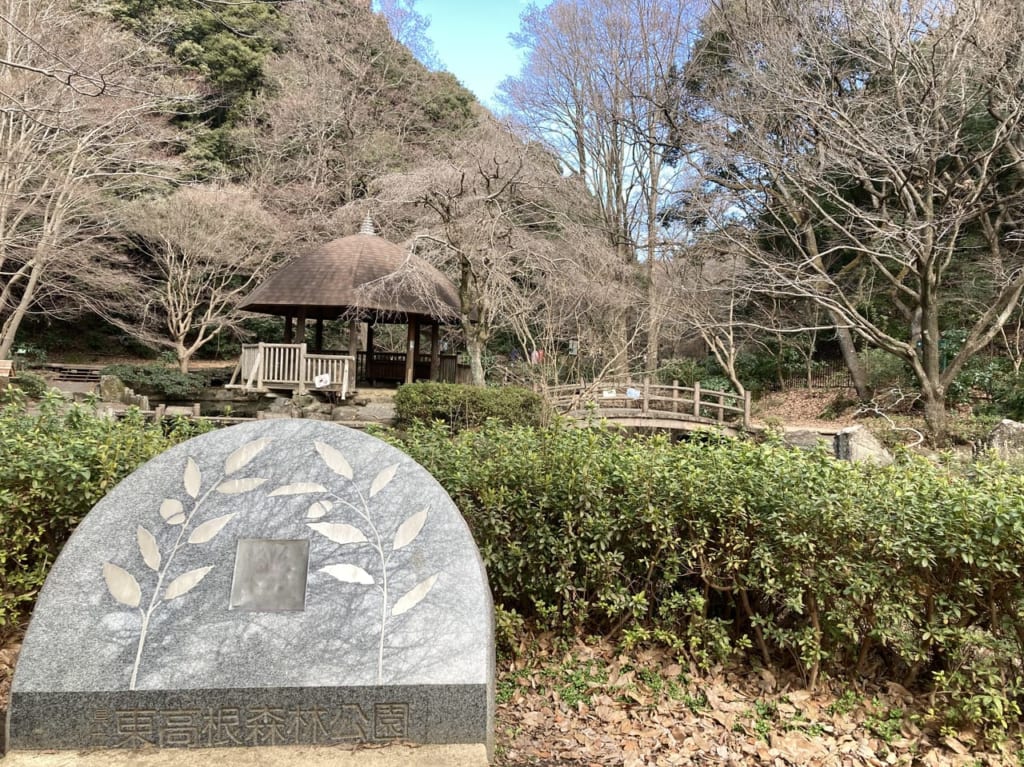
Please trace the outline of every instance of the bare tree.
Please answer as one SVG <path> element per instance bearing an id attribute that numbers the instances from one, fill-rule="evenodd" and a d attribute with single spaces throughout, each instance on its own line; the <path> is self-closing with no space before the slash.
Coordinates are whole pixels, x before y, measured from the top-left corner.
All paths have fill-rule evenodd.
<path id="1" fill-rule="evenodd" d="M 710 183 L 733 192 L 734 206 L 720 219 L 720 234 L 752 265 L 753 283 L 779 299 L 809 300 L 834 317 L 836 324 L 908 363 L 919 383 L 932 438 L 944 438 L 946 389 L 968 359 L 992 341 L 1018 305 L 1024 288 L 1024 206 L 1024 57 L 1020 56 L 1024 8 L 1012 0 L 958 2 L 851 0 L 806 3 L 780 0 L 764 4 L 721 3 L 707 23 L 703 48 L 687 75 L 698 94 L 703 168 Z M 959 351 L 944 364 L 940 345 L 945 317 L 954 317 L 967 336 Z M 745 217 L 746 226 L 725 224 Z"/>
<path id="2" fill-rule="evenodd" d="M 108 293 L 115 293 L 127 277 L 104 241 L 109 233 L 106 213 L 119 195 L 138 186 L 141 178 L 164 174 L 168 169 L 152 148 L 168 134 L 160 116 L 176 102 L 170 97 L 179 84 L 170 82 L 164 58 L 90 13 L 89 3 L 73 5 L 63 0 L 45 0 L 31 3 L 9 0 L 4 5 L 0 36 L 4 59 L 19 66 L 0 65 L 0 223 L 0 358 L 8 356 L 21 323 L 29 312 L 55 312 L 93 305 Z"/>
<path id="3" fill-rule="evenodd" d="M 442 65 L 427 31 L 430 25 L 430 18 L 419 12 L 416 7 L 416 0 L 377 0 L 376 4 L 380 13 L 384 16 L 394 38 L 408 48 L 419 61 L 431 69 L 440 69 Z"/>
<path id="4" fill-rule="evenodd" d="M 174 350 L 181 372 L 188 372 L 190 360 L 199 349 L 225 331 L 237 328 L 241 317 L 234 307 L 265 276 L 279 254 L 279 235 L 274 221 L 247 190 L 235 187 L 184 187 L 166 197 L 141 200 L 124 209 L 121 224 L 146 258 L 139 270 L 147 273 L 140 291 L 122 304 L 132 314 L 117 321 L 122 328 L 143 341 Z"/>
<path id="5" fill-rule="evenodd" d="M 522 16 L 522 32 L 513 37 L 527 55 L 522 73 L 502 83 L 503 102 L 528 135 L 554 149 L 568 169 L 585 180 L 599 207 L 606 237 L 623 263 L 639 265 L 639 278 L 648 289 L 633 322 L 642 324 L 646 337 L 645 367 L 652 370 L 657 364 L 660 330 L 669 309 L 659 298 L 666 293 L 657 283 L 661 272 L 655 265 L 667 255 L 662 207 L 665 197 L 680 181 L 680 174 L 673 169 L 674 153 L 664 112 L 664 85 L 685 61 L 699 2 L 681 3 L 662 0 L 557 0 L 544 7 L 530 5 Z"/>
<path id="6" fill-rule="evenodd" d="M 437 159 L 410 172 L 382 178 L 374 187 L 375 200 L 389 211 L 392 218 L 403 222 L 416 251 L 452 277 L 460 291 L 462 330 L 466 339 L 474 383 L 484 382 L 483 351 L 496 330 L 513 331 L 526 354 L 550 344 L 548 333 L 556 332 L 550 317 L 556 306 L 566 307 L 566 297 L 552 289 L 552 280 L 566 280 L 578 286 L 566 262 L 582 252 L 583 244 L 595 244 L 592 236 L 566 212 L 566 200 L 580 193 L 578 181 L 561 178 L 553 158 L 544 150 L 526 145 L 488 117 L 481 115 L 481 125 L 445 153 L 439 146 Z M 594 267 L 608 247 L 599 244 L 589 252 L 590 264 Z M 592 301 L 600 304 L 602 290 L 594 290 Z M 621 346 L 611 357 L 623 356 Z M 595 268 L 592 277 L 603 272 Z"/>

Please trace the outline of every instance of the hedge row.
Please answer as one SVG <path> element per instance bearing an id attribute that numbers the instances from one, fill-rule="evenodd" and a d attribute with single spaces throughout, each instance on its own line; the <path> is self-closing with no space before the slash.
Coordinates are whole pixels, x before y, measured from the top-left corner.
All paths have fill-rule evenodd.
<path id="1" fill-rule="evenodd" d="M 859 466 L 773 444 L 713 440 L 674 444 L 662 438 L 634 439 L 601 430 L 504 428 L 495 425 L 451 436 L 440 427 L 414 427 L 401 438 L 401 446 L 439 478 L 468 519 L 487 564 L 491 587 L 504 619 L 529 619 L 554 630 L 611 633 L 626 642 L 656 641 L 669 644 L 707 665 L 748 647 L 767 665 L 795 661 L 812 687 L 821 672 L 847 676 L 880 671 L 904 682 L 930 685 L 949 717 L 999 730 L 1019 718 L 1024 685 L 1024 478 L 1000 464 L 980 465 L 968 476 L 911 456 L 888 468 Z"/>
<path id="2" fill-rule="evenodd" d="M 528 389 L 510 386 L 498 387 L 484 387 L 439 383 L 417 383 L 400 386 L 394 398 L 397 425 L 401 428 L 411 427 L 417 421 L 427 423 L 438 421 L 446 423 L 456 430 L 481 426 L 489 420 L 495 420 L 507 425 L 541 426 L 547 421 L 548 415 L 546 404 L 540 395 Z"/>
<path id="3" fill-rule="evenodd" d="M 169 429 L 144 422 L 135 410 L 121 421 L 100 417 L 86 406 L 68 406 L 58 393 L 45 394 L 36 413 L 29 413 L 22 402 L 16 401 L 0 409 L 0 593 L 0 638 L 25 620 L 49 567 L 80 520 L 98 500 L 137 466 L 176 443 L 193 436 L 204 428 L 181 420 Z"/>

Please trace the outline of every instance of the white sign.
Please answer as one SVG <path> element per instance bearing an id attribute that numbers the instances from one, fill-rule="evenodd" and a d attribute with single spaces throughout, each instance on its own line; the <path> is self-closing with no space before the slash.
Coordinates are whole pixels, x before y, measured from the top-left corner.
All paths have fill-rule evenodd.
<path id="1" fill-rule="evenodd" d="M 314 376 L 313 381 L 315 387 L 319 389 L 320 388 L 325 388 L 331 384 L 331 379 L 329 373 L 324 373 Z"/>

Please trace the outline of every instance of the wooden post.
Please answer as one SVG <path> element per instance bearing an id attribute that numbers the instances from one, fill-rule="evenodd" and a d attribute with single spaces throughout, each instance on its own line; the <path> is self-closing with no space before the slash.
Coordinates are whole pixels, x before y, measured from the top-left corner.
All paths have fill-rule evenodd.
<path id="1" fill-rule="evenodd" d="M 293 317 L 290 315 L 286 315 L 285 318 L 283 339 L 284 337 L 284 343 L 288 344 L 292 343 L 294 338 Z"/>
<path id="2" fill-rule="evenodd" d="M 266 352 L 264 346 L 264 342 L 258 342 L 258 349 L 256 364 L 257 368 L 257 388 L 261 391 L 264 387 L 263 383 L 264 369 L 264 356 Z"/>
<path id="3" fill-rule="evenodd" d="M 307 393 L 305 382 L 306 374 L 306 365 L 307 345 L 304 343 L 299 344 L 298 367 L 297 375 L 298 381 L 298 390 L 299 395 Z"/>
<path id="4" fill-rule="evenodd" d="M 348 354 L 353 358 L 350 364 L 347 378 L 348 382 L 347 388 L 354 391 L 356 387 L 356 362 L 358 357 L 359 337 L 359 321 L 353 318 L 349 324 L 349 333 Z"/>
<path id="5" fill-rule="evenodd" d="M 322 317 L 317 317 L 315 323 L 315 339 L 314 346 L 315 352 L 319 353 L 323 352 L 324 321 Z"/>
<path id="6" fill-rule="evenodd" d="M 645 416 L 649 410 L 650 384 L 649 377 L 645 376 L 643 379 L 643 397 L 641 405 L 641 411 Z"/>
<path id="7" fill-rule="evenodd" d="M 372 374 L 373 368 L 374 344 L 374 325 L 371 319 L 367 324 L 367 343 L 366 360 L 364 374 L 367 379 L 371 384 L 375 381 Z"/>
<path id="8" fill-rule="evenodd" d="M 431 323 L 431 354 L 430 377 L 430 381 L 440 381 L 440 358 L 439 335 L 439 324 L 436 320 Z"/>
<path id="9" fill-rule="evenodd" d="M 744 391 L 743 429 L 749 428 L 751 412 L 751 395 L 749 390 Z"/>
<path id="10" fill-rule="evenodd" d="M 672 380 L 672 401 L 673 399 L 672 409 L 673 413 L 678 413 L 678 405 L 679 395 L 678 380 Z"/>
<path id="11" fill-rule="evenodd" d="M 725 392 L 719 392 L 718 397 L 718 401 L 717 420 L 720 425 L 724 422 L 724 404 L 726 396 Z"/>
<path id="12" fill-rule="evenodd" d="M 695 418 L 700 418 L 701 385 L 699 381 L 696 381 L 693 386 L 693 409 L 692 413 Z"/>
<path id="13" fill-rule="evenodd" d="M 296 319 L 296 341 L 300 344 L 305 344 L 306 338 L 306 322 L 305 307 L 299 310 Z"/>
<path id="14" fill-rule="evenodd" d="M 416 320 L 410 316 L 408 323 L 406 353 L 405 383 L 412 383 L 414 379 L 414 367 L 416 347 L 417 346 L 416 337 L 417 333 Z"/>
<path id="15" fill-rule="evenodd" d="M 192 407 L 192 418 L 199 418 L 201 414 L 201 407 L 200 403 L 194 403 Z"/>

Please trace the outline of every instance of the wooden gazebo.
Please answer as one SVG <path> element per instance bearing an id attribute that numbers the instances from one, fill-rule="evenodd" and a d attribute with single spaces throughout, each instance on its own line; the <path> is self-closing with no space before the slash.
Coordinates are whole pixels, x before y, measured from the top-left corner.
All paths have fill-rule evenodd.
<path id="1" fill-rule="evenodd" d="M 231 386 L 251 390 L 292 389 L 302 392 L 314 388 L 347 392 L 353 367 L 359 380 L 409 382 L 419 379 L 455 381 L 456 356 L 440 354 L 439 325 L 458 321 L 459 301 L 457 287 L 433 265 L 377 235 L 368 219 L 357 234 L 331 241 L 287 263 L 242 301 L 240 309 L 284 317 L 284 344 L 246 344 Z M 407 324 L 407 343 L 405 353 L 379 352 L 374 347 L 374 324 Z M 349 353 L 323 352 L 325 320 L 350 320 Z M 358 351 L 358 322 L 367 322 L 366 352 Z M 430 353 L 420 353 L 421 330 L 430 327 Z M 315 323 L 313 351 L 309 351 L 305 342 L 307 323 Z"/>

